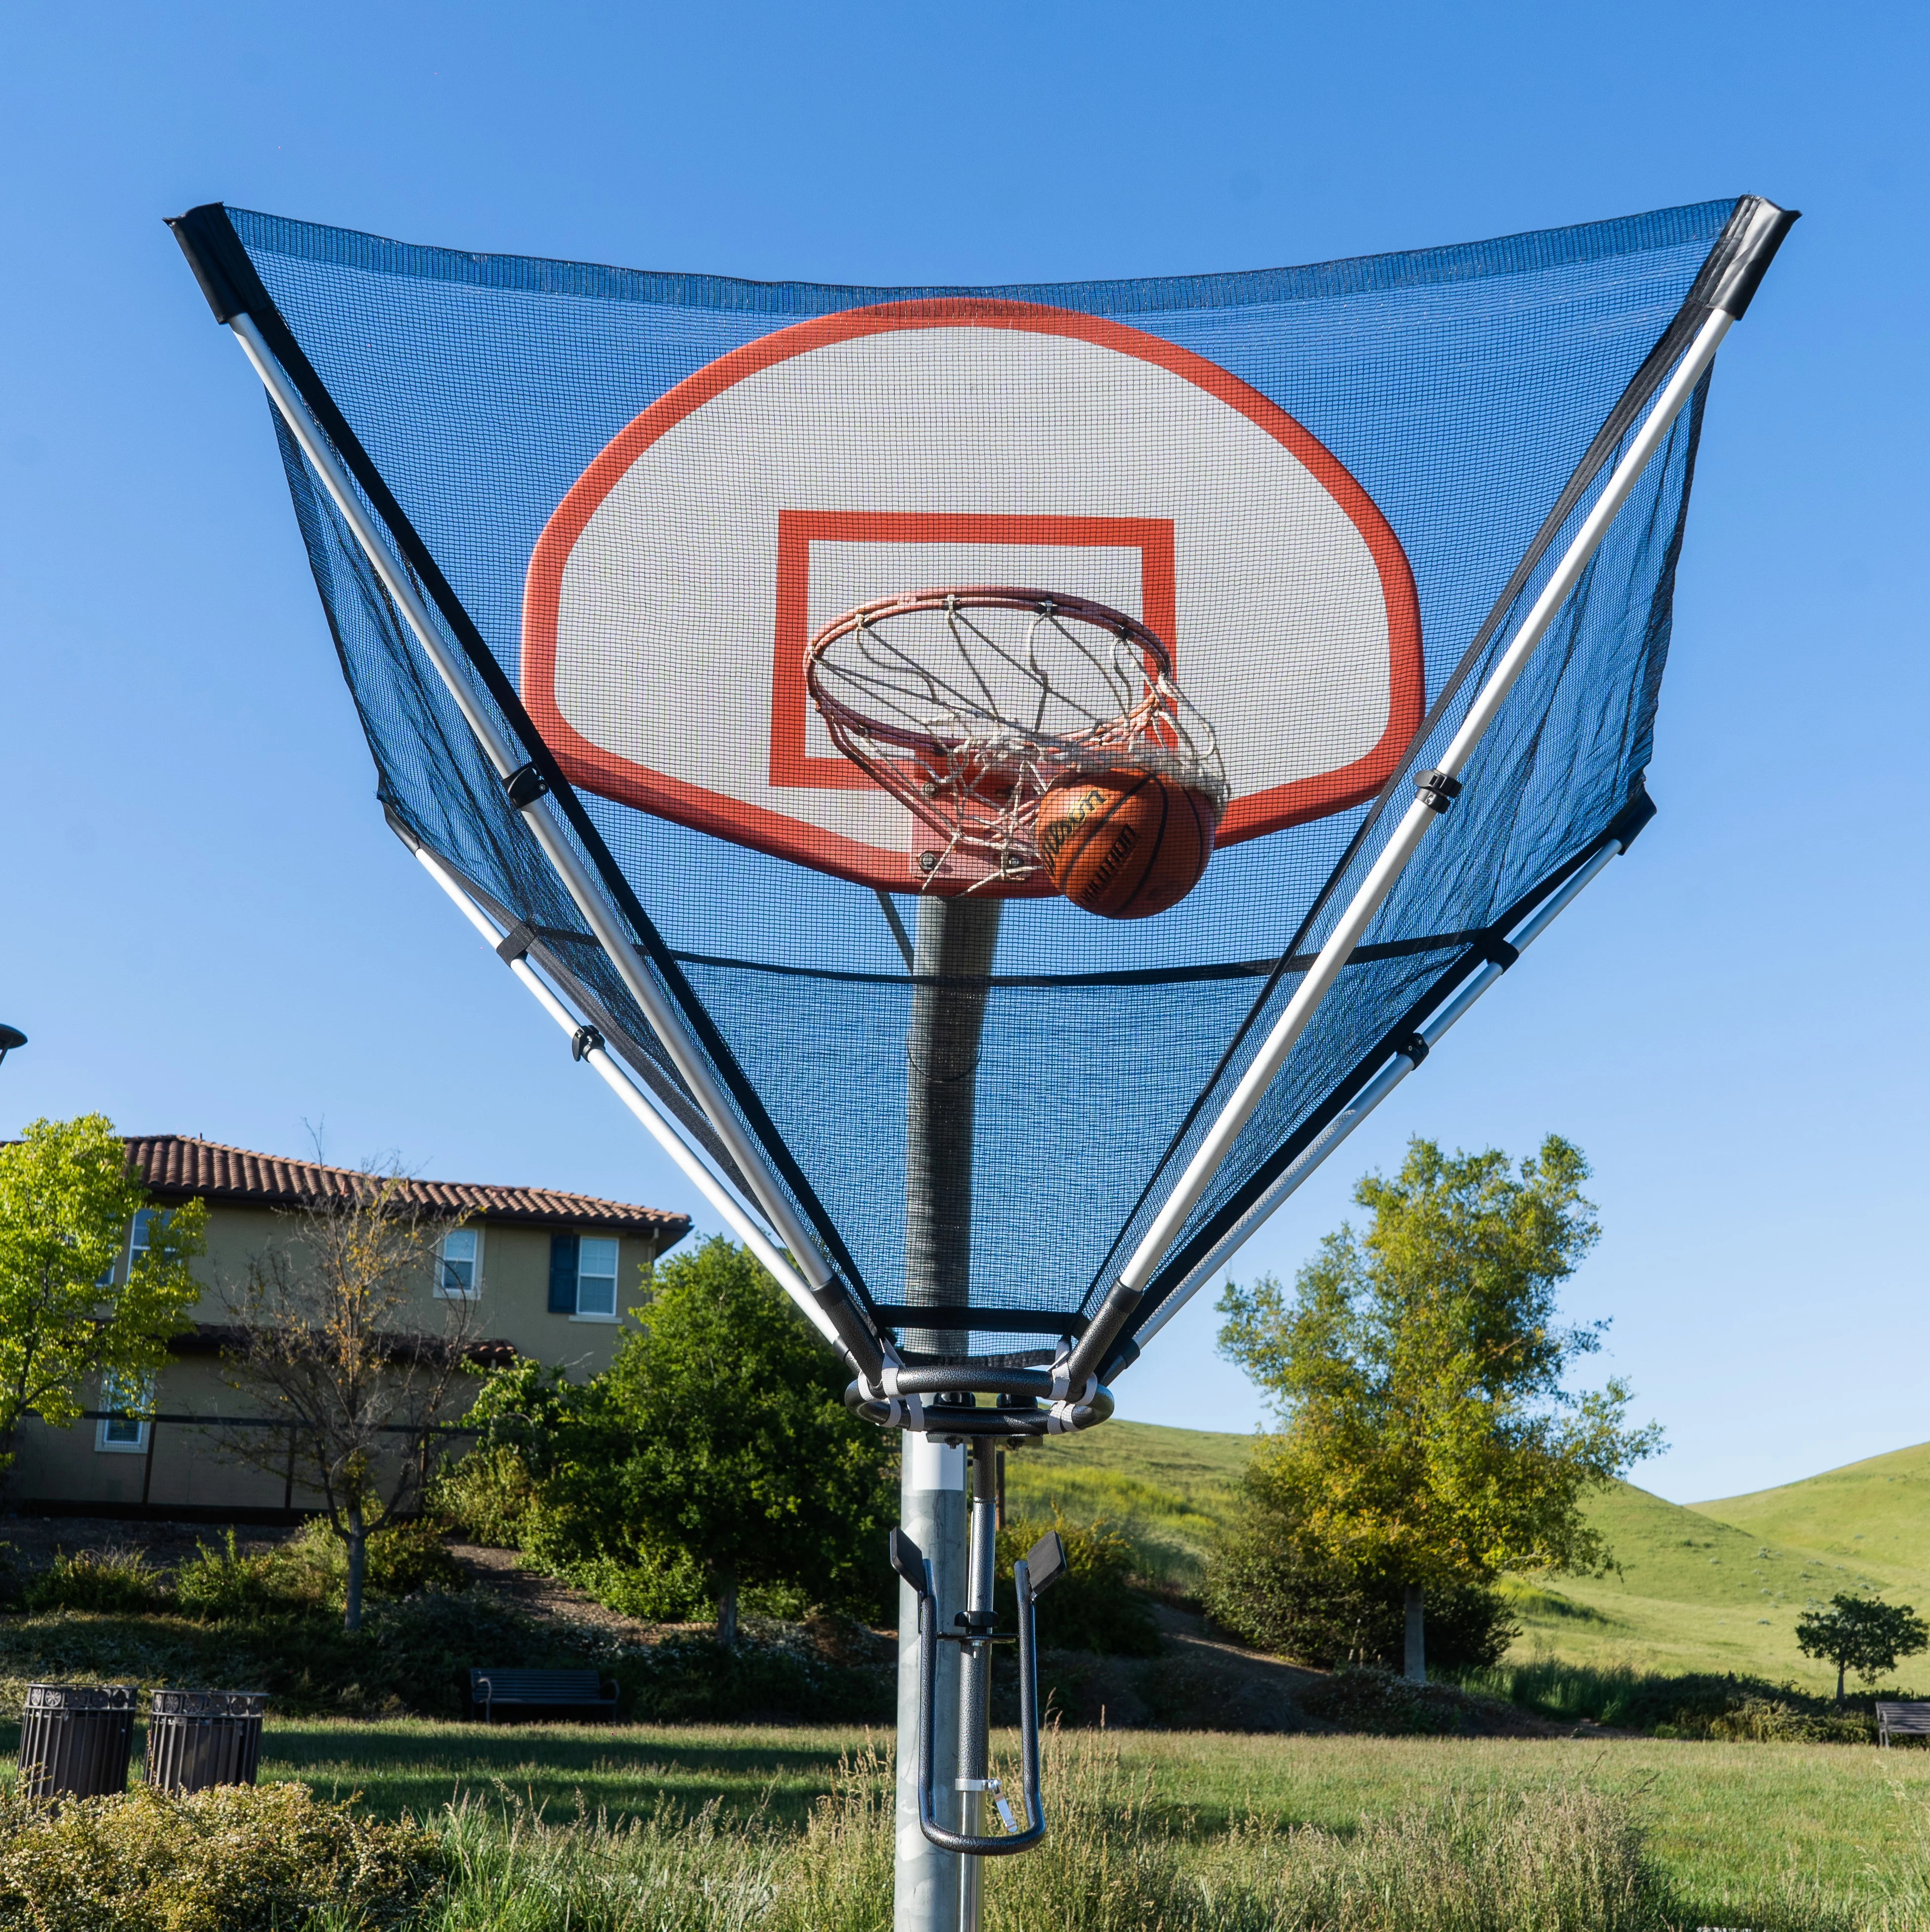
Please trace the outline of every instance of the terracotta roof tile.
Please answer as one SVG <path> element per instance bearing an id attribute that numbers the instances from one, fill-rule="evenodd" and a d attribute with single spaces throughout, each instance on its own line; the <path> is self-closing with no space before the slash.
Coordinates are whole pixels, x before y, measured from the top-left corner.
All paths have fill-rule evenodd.
<path id="1" fill-rule="evenodd" d="M 273 1207 L 347 1192 L 362 1176 L 354 1170 L 265 1154 L 186 1136 L 128 1136 L 128 1153 L 149 1188 L 158 1195 L 175 1195 Z M 653 1239 L 660 1251 L 683 1237 L 692 1223 L 682 1214 L 548 1189 L 410 1179 L 404 1184 L 409 1198 L 434 1209 L 491 1221 L 601 1228 Z"/>

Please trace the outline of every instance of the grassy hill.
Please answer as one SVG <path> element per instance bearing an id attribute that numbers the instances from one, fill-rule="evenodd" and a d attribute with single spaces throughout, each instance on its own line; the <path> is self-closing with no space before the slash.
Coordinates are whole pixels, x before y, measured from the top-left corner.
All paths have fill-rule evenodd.
<path id="1" fill-rule="evenodd" d="M 1622 1664 L 1664 1672 L 1733 1671 L 1833 1689 L 1833 1672 L 1796 1652 L 1793 1625 L 1806 1604 L 1845 1588 L 1871 1588 L 1930 1612 L 1930 1444 L 1870 1460 L 1775 1490 L 1685 1508 L 1620 1483 L 1592 1503 L 1589 1513 L 1613 1546 L 1620 1569 L 1604 1577 L 1519 1580 L 1506 1586 L 1523 1631 L 1516 1657 L 1547 1650 L 1579 1663 Z M 1232 1488 L 1253 1444 L 1249 1436 L 1115 1422 L 1085 1436 L 1049 1439 L 1010 1457 L 1007 1502 L 1014 1514 L 1112 1522 L 1134 1540 L 1147 1575 L 1182 1588 L 1196 1587 L 1211 1538 L 1231 1514 Z"/>
<path id="2" fill-rule="evenodd" d="M 1106 1522 L 1127 1534 L 1138 1550 L 1142 1571 L 1152 1579 L 1188 1590 L 1197 1586 L 1205 1550 L 1230 1513 L 1232 1490 L 1253 1444 L 1249 1436 L 1114 1421 L 1083 1435 L 1043 1438 L 1007 1456 L 1007 1498 L 1010 1514 L 1048 1518 L 1056 1510 L 1077 1522 Z"/>
<path id="3" fill-rule="evenodd" d="M 1833 1563 L 1930 1596 L 1930 1443 L 1887 1454 L 1778 1488 L 1693 1505 L 1698 1512 L 1759 1534 L 1826 1554 Z"/>

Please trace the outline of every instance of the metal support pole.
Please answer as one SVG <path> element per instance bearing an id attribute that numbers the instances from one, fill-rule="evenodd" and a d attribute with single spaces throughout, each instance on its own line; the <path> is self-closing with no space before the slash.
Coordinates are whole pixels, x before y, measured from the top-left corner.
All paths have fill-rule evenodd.
<path id="1" fill-rule="evenodd" d="M 1387 842 L 1144 1236 L 1080 1346 L 1085 1354 L 1101 1358 L 1136 1307 L 1153 1274 L 1430 826 L 1459 790 L 1460 774 L 1706 368 L 1735 317 L 1718 308 L 1709 314 L 1464 718 L 1436 767 Z"/>
<path id="2" fill-rule="evenodd" d="M 998 901 L 925 897 L 918 904 L 911 1010 L 907 1040 L 906 1304 L 910 1306 L 964 1306 L 970 1285 L 973 1126 L 980 1046 L 999 917 Z M 896 1810 L 896 1932 L 959 1932 L 962 1879 L 958 1856 L 931 1844 L 920 1831 L 917 1786 L 920 1658 L 914 1594 L 901 1583 Z M 914 1431 L 903 1436 L 902 1526 L 930 1559 L 939 1630 L 949 1631 L 965 1600 L 966 1578 L 965 1454 Z M 933 1761 L 941 1767 L 958 1762 L 959 1646 L 938 1646 Z M 905 1348 L 936 1354 L 961 1347 L 963 1338 L 947 1331 L 907 1330 Z M 939 1823 L 953 1829 L 956 1813 L 950 1805 Z"/>
<path id="3" fill-rule="evenodd" d="M 926 898 L 917 907 L 914 987 L 908 1032 L 906 1180 L 906 1305 L 963 1307 L 968 1300 L 971 1252 L 972 1148 L 980 1040 L 1000 916 L 999 901 Z M 935 1354 L 962 1349 L 962 1339 L 943 1331 L 912 1330 L 905 1333 L 905 1348 Z"/>
<path id="4" fill-rule="evenodd" d="M 984 1835 L 988 1827 L 986 1811 L 989 1768 L 989 1733 L 992 1646 L 988 1637 L 961 1646 L 957 1766 L 962 1832 L 974 1836 Z M 979 1438 L 971 1449 L 968 1583 L 965 1607 L 968 1631 L 990 1631 L 993 1611 L 999 1451 L 989 1438 Z M 959 1932 L 981 1932 L 983 1858 L 968 1854 L 960 1858 Z"/>
<path id="5" fill-rule="evenodd" d="M 920 1824 L 918 1789 L 920 1723 L 920 1654 L 918 1599 L 909 1584 L 901 1581 L 899 1592 L 899 1661 L 895 1810 L 895 1932 L 957 1932 L 960 1859 L 925 1839 Z M 949 1628 L 965 1598 L 966 1456 L 963 1447 L 938 1442 L 921 1432 L 902 1432 L 901 1522 L 908 1535 L 929 1554 L 935 1602 L 930 1612 L 941 1629 Z M 955 1762 L 957 1748 L 958 1646 L 940 1643 L 933 1694 L 932 1760 L 940 1768 Z M 947 1828 L 955 1828 L 955 1817 L 941 1795 L 938 1819 Z"/>

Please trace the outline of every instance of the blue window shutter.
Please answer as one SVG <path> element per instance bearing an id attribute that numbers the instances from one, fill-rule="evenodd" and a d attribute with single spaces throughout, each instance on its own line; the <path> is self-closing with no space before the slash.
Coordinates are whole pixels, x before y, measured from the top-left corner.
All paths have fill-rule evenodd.
<path id="1" fill-rule="evenodd" d="M 572 1314 L 576 1311 L 579 1238 L 575 1233 L 558 1233 L 551 1237 L 549 1276 L 548 1307 L 550 1312 Z"/>

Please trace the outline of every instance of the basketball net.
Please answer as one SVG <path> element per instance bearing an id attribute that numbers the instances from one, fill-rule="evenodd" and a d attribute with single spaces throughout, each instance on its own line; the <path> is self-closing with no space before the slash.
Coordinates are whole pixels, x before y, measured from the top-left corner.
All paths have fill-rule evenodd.
<path id="1" fill-rule="evenodd" d="M 1210 797 L 1217 818 L 1229 793 L 1213 728 L 1178 688 L 1168 646 L 1138 620 L 1096 601 L 1016 586 L 981 586 L 924 590 L 862 604 L 827 623 L 806 644 L 806 686 L 833 742 L 846 758 L 908 808 L 933 839 L 914 857 L 920 886 L 964 878 L 968 890 L 1025 884 L 1043 869 L 1035 831 L 1040 800 L 1059 782 L 1123 766 L 1158 774 Z"/>

